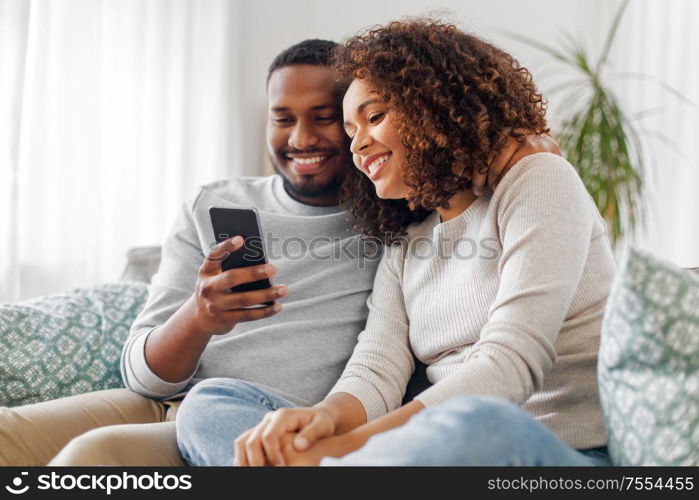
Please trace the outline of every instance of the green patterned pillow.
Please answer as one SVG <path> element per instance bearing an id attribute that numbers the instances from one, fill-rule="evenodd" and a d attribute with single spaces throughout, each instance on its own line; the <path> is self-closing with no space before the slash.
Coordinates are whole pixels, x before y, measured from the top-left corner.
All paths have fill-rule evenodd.
<path id="1" fill-rule="evenodd" d="M 16 406 L 103 389 L 122 387 L 119 364 L 122 347 L 132 323 L 145 304 L 147 296 L 147 283 L 114 283 L 79 289 L 11 304 L 0 304 L 0 406 Z"/>
<path id="2" fill-rule="evenodd" d="M 610 454 L 614 463 L 620 465 L 699 465 L 699 277 L 689 271 L 683 270 L 637 250 L 631 250 L 619 271 L 611 291 L 603 323 L 599 362 L 600 394 L 608 431 Z"/>

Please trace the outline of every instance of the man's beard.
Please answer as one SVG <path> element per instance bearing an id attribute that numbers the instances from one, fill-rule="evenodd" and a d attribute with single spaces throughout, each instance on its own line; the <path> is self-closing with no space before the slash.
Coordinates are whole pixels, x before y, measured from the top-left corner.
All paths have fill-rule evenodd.
<path id="1" fill-rule="evenodd" d="M 321 184 L 309 179 L 299 184 L 294 184 L 287 179 L 278 165 L 276 156 L 270 155 L 269 158 L 275 172 L 282 177 L 284 190 L 292 197 L 311 200 L 320 199 L 331 196 L 338 196 L 346 176 L 351 171 L 351 165 L 349 164 L 336 173 L 334 177 L 328 181 Z"/>
<path id="2" fill-rule="evenodd" d="M 330 195 L 338 195 L 344 179 L 344 173 L 338 173 L 338 175 L 333 178 L 328 182 L 322 184 L 318 184 L 311 182 L 305 182 L 299 185 L 291 183 L 287 178 L 282 175 L 283 185 L 287 193 L 294 197 L 309 199 L 318 199 L 326 197 Z"/>

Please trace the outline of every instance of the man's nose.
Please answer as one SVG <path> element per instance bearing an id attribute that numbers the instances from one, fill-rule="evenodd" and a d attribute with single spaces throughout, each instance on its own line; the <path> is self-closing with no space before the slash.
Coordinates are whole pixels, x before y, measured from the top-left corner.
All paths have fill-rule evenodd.
<path id="1" fill-rule="evenodd" d="M 311 127 L 299 123 L 293 129 L 288 141 L 289 145 L 290 146 L 296 149 L 301 150 L 307 149 L 316 145 L 319 143 L 320 139 Z"/>

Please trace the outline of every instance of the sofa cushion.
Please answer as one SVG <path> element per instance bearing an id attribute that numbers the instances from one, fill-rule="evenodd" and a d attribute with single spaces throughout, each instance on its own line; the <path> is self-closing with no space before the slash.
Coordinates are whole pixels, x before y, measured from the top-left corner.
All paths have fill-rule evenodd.
<path id="1" fill-rule="evenodd" d="M 117 283 L 100 285 L 37 298 L 17 303 L 0 305 L 0 406 L 16 406 L 103 389 L 122 387 L 119 364 L 122 347 L 132 323 L 144 305 L 147 297 L 147 285 L 142 283 Z"/>
<path id="2" fill-rule="evenodd" d="M 699 465 L 699 276 L 636 250 L 631 250 L 625 258 L 616 278 L 609 298 L 603 323 L 599 362 L 600 395 L 608 430 L 610 455 L 616 465 Z"/>
<path id="3" fill-rule="evenodd" d="M 150 283 L 153 276 L 157 271 L 161 260 L 161 246 L 151 246 L 147 247 L 136 247 L 132 248 L 127 251 L 127 262 L 119 281 L 135 281 L 139 282 Z"/>

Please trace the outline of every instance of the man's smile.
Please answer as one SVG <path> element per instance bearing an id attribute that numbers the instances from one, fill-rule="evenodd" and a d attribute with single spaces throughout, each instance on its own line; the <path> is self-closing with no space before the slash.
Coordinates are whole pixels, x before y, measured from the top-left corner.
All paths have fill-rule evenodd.
<path id="1" fill-rule="evenodd" d="M 336 156 L 336 153 L 330 152 L 316 152 L 314 153 L 302 153 L 284 154 L 283 156 L 288 163 L 291 169 L 296 173 L 302 175 L 309 175 L 318 173 L 327 165 L 328 161 Z"/>

